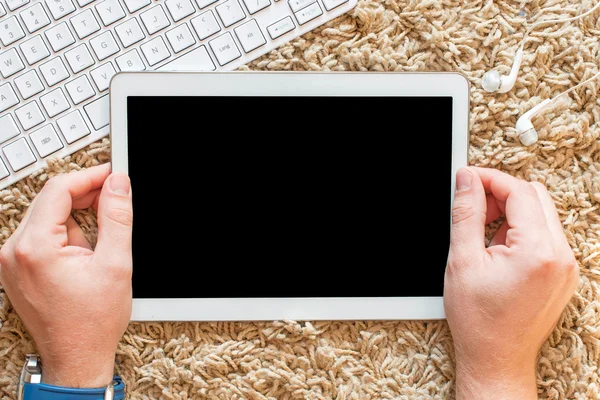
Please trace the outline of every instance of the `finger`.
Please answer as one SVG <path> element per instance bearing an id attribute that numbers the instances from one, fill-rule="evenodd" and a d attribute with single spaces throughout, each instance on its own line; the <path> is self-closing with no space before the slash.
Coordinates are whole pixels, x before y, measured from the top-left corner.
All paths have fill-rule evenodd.
<path id="1" fill-rule="evenodd" d="M 500 227 L 498 229 L 492 238 L 490 242 L 488 247 L 496 246 L 501 245 L 506 245 L 506 240 L 507 232 L 510 227 L 506 221 L 504 221 Z"/>
<path id="2" fill-rule="evenodd" d="M 486 225 L 494 221 L 504 214 L 504 204 L 500 202 L 491 194 L 487 194 L 486 197 L 487 210 L 486 213 Z"/>
<path id="3" fill-rule="evenodd" d="M 83 196 L 78 198 L 74 198 L 72 202 L 72 209 L 85 209 L 90 207 L 97 208 L 98 198 L 101 192 L 101 188 L 96 190 L 93 190 Z"/>
<path id="4" fill-rule="evenodd" d="M 133 219 L 130 183 L 128 176 L 123 173 L 115 173 L 109 177 L 103 187 L 99 198 L 97 215 L 98 219 L 98 239 L 94 256 L 98 258 L 100 265 L 106 265 L 114 267 L 120 267 L 131 268 L 131 254 L 132 220 Z"/>
<path id="5" fill-rule="evenodd" d="M 491 194 L 500 202 L 505 203 L 505 213 L 507 221 L 510 227 L 517 229 L 521 232 L 526 233 L 523 237 L 534 239 L 542 239 L 547 233 L 547 229 L 546 218 L 539 198 L 536 191 L 532 185 L 526 182 L 494 169 L 478 168 L 472 168 L 479 176 L 486 191 Z"/>
<path id="6" fill-rule="evenodd" d="M 536 190 L 544 212 L 548 226 L 554 239 L 558 241 L 558 240 L 566 242 L 564 232 L 555 204 L 545 186 L 538 182 L 533 182 L 532 185 Z"/>
<path id="7" fill-rule="evenodd" d="M 478 254 L 482 254 L 485 248 L 486 196 L 480 180 L 477 174 L 473 172 L 471 168 L 462 168 L 457 172 L 456 183 L 456 189 L 452 209 L 452 223 L 450 253 L 449 259 L 454 263 L 462 264 L 458 257 L 477 257 Z"/>
<path id="8" fill-rule="evenodd" d="M 104 182 L 110 173 L 110 164 L 103 165 L 89 168 L 85 170 L 74 172 L 56 177 L 49 180 L 36 198 L 36 203 L 31 212 L 29 223 L 35 224 L 36 226 L 41 228 L 45 226 L 63 225 L 71 214 L 73 199 L 82 197 L 91 191 L 101 188 Z"/>
<path id="9" fill-rule="evenodd" d="M 67 232 L 68 240 L 66 245 L 73 246 L 82 247 L 91 250 L 91 246 L 87 240 L 81 228 L 77 223 L 72 216 L 69 216 L 65 224 L 67 228 Z"/>

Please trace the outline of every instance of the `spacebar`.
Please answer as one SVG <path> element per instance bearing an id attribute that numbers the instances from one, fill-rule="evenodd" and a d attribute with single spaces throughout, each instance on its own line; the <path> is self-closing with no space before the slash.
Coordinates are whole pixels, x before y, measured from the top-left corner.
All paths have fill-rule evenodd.
<path id="1" fill-rule="evenodd" d="M 84 109 L 93 126 L 95 130 L 98 130 L 110 124 L 110 104 L 108 95 L 104 95 L 104 96 L 84 106 Z"/>
<path id="2" fill-rule="evenodd" d="M 158 68 L 158 70 L 175 71 L 214 71 L 216 68 L 209 55 L 205 47 L 206 46 L 200 46 L 192 51 Z"/>

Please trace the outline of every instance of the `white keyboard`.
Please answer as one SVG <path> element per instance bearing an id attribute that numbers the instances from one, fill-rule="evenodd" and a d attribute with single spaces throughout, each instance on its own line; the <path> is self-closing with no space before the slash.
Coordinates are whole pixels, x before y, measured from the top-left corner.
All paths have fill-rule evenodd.
<path id="1" fill-rule="evenodd" d="M 0 189 L 9 186 L 45 165 L 44 157 L 64 157 L 107 135 L 109 131 L 109 103 L 108 90 L 111 77 L 119 71 L 166 70 L 183 71 L 232 70 L 352 9 L 358 0 L 42 0 L 0 0 Z"/>

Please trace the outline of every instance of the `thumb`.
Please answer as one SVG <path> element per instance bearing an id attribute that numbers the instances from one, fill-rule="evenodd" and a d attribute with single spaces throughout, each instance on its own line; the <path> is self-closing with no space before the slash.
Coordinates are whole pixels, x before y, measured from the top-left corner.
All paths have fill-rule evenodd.
<path id="1" fill-rule="evenodd" d="M 110 267 L 131 269 L 132 260 L 131 245 L 133 216 L 132 209 L 131 190 L 129 177 L 124 173 L 113 173 L 106 179 L 99 197 L 97 214 L 98 224 L 98 239 L 94 256 L 100 264 Z"/>
<path id="2" fill-rule="evenodd" d="M 487 206 L 484 188 L 479 176 L 475 171 L 469 168 L 462 168 L 457 172 L 456 181 L 456 189 L 452 209 L 452 224 L 450 250 L 450 259 L 454 262 L 467 258 L 476 257 L 485 250 L 485 227 Z"/>

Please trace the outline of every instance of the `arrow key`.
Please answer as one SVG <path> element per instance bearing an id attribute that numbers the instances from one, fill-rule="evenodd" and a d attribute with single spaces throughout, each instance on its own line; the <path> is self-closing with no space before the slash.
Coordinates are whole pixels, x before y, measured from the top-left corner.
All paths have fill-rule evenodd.
<path id="1" fill-rule="evenodd" d="M 322 15 L 323 11 L 317 2 L 316 2 L 308 6 L 295 13 L 296 18 L 300 26 Z"/>
<path id="2" fill-rule="evenodd" d="M 268 26 L 267 30 L 270 36 L 273 40 L 295 29 L 295 25 L 291 17 L 287 17 L 282 19 Z"/>

